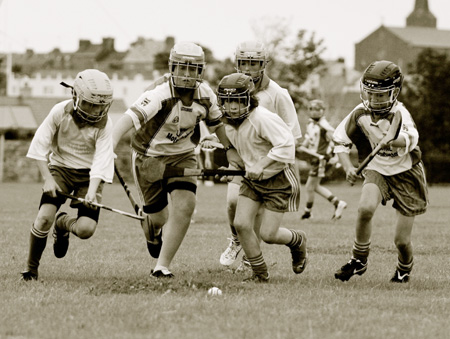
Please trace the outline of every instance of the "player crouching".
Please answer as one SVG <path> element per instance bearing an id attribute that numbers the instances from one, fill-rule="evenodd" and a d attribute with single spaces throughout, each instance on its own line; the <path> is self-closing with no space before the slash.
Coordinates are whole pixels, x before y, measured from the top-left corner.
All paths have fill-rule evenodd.
<path id="1" fill-rule="evenodd" d="M 36 132 L 29 149 L 27 157 L 35 159 L 44 181 L 38 214 L 31 228 L 29 253 L 26 270 L 22 274 L 22 280 L 37 280 L 39 263 L 46 244 L 49 231 L 54 222 L 54 253 L 57 258 L 65 257 L 69 244 L 69 234 L 71 233 L 82 239 L 90 238 L 94 234 L 99 217 L 99 209 L 91 206 L 88 202 L 100 202 L 104 182 L 111 183 L 114 175 L 114 158 L 112 138 L 112 123 L 107 114 L 113 99 L 113 91 L 108 75 L 93 68 L 79 72 L 72 86 L 62 83 L 66 87 L 72 88 L 72 99 L 62 101 L 54 106 Z M 73 201 L 71 207 L 79 209 L 76 219 L 64 212 L 59 213 L 55 220 L 55 215 L 66 199 L 56 192 L 72 193 L 86 200 L 86 204 Z"/>

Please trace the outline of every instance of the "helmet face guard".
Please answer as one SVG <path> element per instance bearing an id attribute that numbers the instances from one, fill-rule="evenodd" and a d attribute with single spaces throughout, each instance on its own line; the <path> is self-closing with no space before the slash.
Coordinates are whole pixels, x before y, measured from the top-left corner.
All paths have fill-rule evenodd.
<path id="1" fill-rule="evenodd" d="M 96 123 L 102 120 L 106 116 L 113 101 L 113 90 L 108 76 L 104 73 L 94 69 L 89 69 L 79 73 L 76 77 L 72 90 L 74 101 L 74 112 L 83 120 L 88 123 Z"/>
<path id="2" fill-rule="evenodd" d="M 360 97 L 365 108 L 377 114 L 383 114 L 389 112 L 390 110 L 396 102 L 401 90 L 403 81 L 403 76 L 399 67 L 393 63 L 388 61 L 376 61 L 369 65 L 363 74 L 360 81 Z"/>
<path id="3" fill-rule="evenodd" d="M 318 120 L 324 116 L 326 107 L 324 102 L 321 100 L 313 100 L 309 103 L 308 110 L 308 114 L 311 119 Z"/>
<path id="4" fill-rule="evenodd" d="M 205 61 L 204 53 L 201 47 L 193 43 L 187 42 L 182 42 L 175 45 L 170 52 L 169 61 L 169 69 L 171 74 L 171 78 L 173 86 L 178 88 L 195 89 L 198 87 L 203 80 L 204 69 L 206 64 Z"/>
<path id="5" fill-rule="evenodd" d="M 263 44 L 259 42 L 248 41 L 239 44 L 236 49 L 235 58 L 235 67 L 237 72 L 246 74 L 251 77 L 255 83 L 260 80 L 264 73 L 268 60 L 267 52 Z"/>
<path id="6" fill-rule="evenodd" d="M 220 82 L 217 90 L 218 104 L 227 121 L 232 124 L 239 124 L 250 114 L 251 106 L 251 93 L 254 89 L 254 85 L 251 77 L 240 73 L 235 73 L 224 77 Z"/>

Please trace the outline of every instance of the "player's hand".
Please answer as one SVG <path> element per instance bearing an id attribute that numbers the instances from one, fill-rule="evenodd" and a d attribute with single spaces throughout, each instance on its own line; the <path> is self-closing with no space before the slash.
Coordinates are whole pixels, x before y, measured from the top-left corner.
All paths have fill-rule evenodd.
<path id="1" fill-rule="evenodd" d="M 251 180 L 260 181 L 258 180 L 263 180 L 263 174 L 264 168 L 262 167 L 257 163 L 251 167 L 247 169 L 246 177 Z"/>
<path id="2" fill-rule="evenodd" d="M 56 190 L 57 191 L 62 191 L 59 186 L 55 181 L 53 177 L 50 177 L 46 179 L 42 188 L 43 193 L 52 196 L 50 197 L 56 198 L 57 196 Z"/>
<path id="3" fill-rule="evenodd" d="M 358 175 L 356 173 L 356 168 L 352 167 L 346 171 L 346 179 L 352 186 L 355 183 L 358 177 Z"/>
<path id="4" fill-rule="evenodd" d="M 204 149 L 210 149 L 214 150 L 217 148 L 217 144 L 221 143 L 220 142 L 218 138 L 214 135 L 209 135 L 202 139 L 201 144 L 201 148 Z"/>
<path id="5" fill-rule="evenodd" d="M 229 183 L 230 182 L 234 179 L 234 176 L 229 175 L 219 176 L 221 175 L 216 175 L 215 178 L 221 182 Z M 228 167 L 224 167 L 224 166 L 218 168 L 218 169 L 223 170 L 236 170 L 238 169 L 230 165 Z"/>
<path id="6" fill-rule="evenodd" d="M 84 199 L 86 201 L 82 203 L 87 207 L 92 209 L 94 210 L 98 209 L 96 208 L 98 207 L 89 203 L 97 203 L 97 197 L 95 193 L 93 194 L 92 194 L 88 192 Z"/>

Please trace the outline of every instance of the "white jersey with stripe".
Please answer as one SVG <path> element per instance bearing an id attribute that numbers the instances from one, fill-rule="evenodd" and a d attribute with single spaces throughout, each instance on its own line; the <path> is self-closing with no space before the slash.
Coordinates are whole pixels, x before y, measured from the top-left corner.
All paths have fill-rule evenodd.
<path id="1" fill-rule="evenodd" d="M 72 116 L 73 104 L 73 100 L 70 99 L 59 103 L 54 106 L 37 130 L 34 136 L 28 151 L 27 157 L 38 160 L 46 161 L 49 159 L 50 165 L 75 169 L 90 169 L 90 178 L 99 178 L 108 183 L 112 183 L 114 172 L 114 157 L 112 137 L 112 122 L 109 116 L 105 128 L 100 128 L 88 125 L 79 128 L 74 121 Z"/>
<path id="2" fill-rule="evenodd" d="M 184 105 L 170 81 L 166 81 L 149 91 L 145 91 L 138 99 L 125 113 L 131 117 L 136 131 L 133 135 L 131 145 L 136 152 L 149 156 L 175 155 L 190 152 L 198 145 L 200 137 L 200 121 L 204 120 L 207 126 L 213 129 L 221 125 L 220 119 L 222 115 L 217 104 L 216 96 L 210 87 L 202 82 L 194 92 L 194 96 L 190 105 Z"/>
<path id="3" fill-rule="evenodd" d="M 390 145 L 382 149 L 367 166 L 367 169 L 375 170 L 383 175 L 391 176 L 408 170 L 421 159 L 421 154 L 418 144 L 419 135 L 414 122 L 409 112 L 401 102 L 397 102 L 388 113 L 381 116 L 372 113 L 361 104 L 356 107 L 338 126 L 335 131 L 333 137 L 335 144 L 334 152 L 339 153 L 344 152 L 349 153 L 352 145 L 356 146 L 360 162 L 372 151 L 388 131 L 395 112 L 400 111 L 402 119 L 399 135 L 404 136 L 406 143 L 406 147 L 395 147 Z"/>
<path id="4" fill-rule="evenodd" d="M 288 91 L 280 86 L 266 75 L 264 75 L 261 81 L 261 87 L 255 94 L 259 101 L 259 105 L 280 116 L 290 129 L 293 135 L 295 140 L 300 139 L 302 135 L 301 129 L 299 124 L 295 107 L 291 97 Z"/>
<path id="5" fill-rule="evenodd" d="M 263 179 L 267 179 L 280 172 L 286 168 L 287 164 L 295 164 L 295 144 L 293 136 L 288 127 L 278 115 L 274 114 L 262 106 L 257 106 L 250 114 L 239 126 L 226 125 L 226 132 L 230 141 L 237 150 L 244 163 L 246 168 L 251 167 L 263 158 L 268 157 L 276 162 L 271 165 L 264 170 Z"/>
<path id="6" fill-rule="evenodd" d="M 305 139 L 302 145 L 310 150 L 322 155 L 326 155 L 332 152 L 332 148 L 333 144 L 332 140 L 332 136 L 334 129 L 324 117 L 322 117 L 317 121 L 313 119 L 309 119 L 308 123 L 306 127 Z"/>

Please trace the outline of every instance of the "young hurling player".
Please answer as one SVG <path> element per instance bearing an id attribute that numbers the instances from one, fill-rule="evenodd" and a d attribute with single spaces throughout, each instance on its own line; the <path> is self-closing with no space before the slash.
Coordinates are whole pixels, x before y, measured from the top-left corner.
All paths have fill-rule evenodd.
<path id="1" fill-rule="evenodd" d="M 217 105 L 216 95 L 209 86 L 202 82 L 205 65 L 204 53 L 201 47 L 191 42 L 179 42 L 172 48 L 169 58 L 170 81 L 163 81 L 153 89 L 144 92 L 138 99 L 124 114 L 115 126 L 113 136 L 115 148 L 123 135 L 131 129 L 135 129 L 131 142 L 132 154 L 132 170 L 147 220 L 144 224 L 144 233 L 146 237 L 148 250 L 151 256 L 158 259 L 151 275 L 157 277 L 172 277 L 169 267 L 189 227 L 196 202 L 197 179 L 193 177 L 181 177 L 158 180 L 154 182 L 147 181 L 145 173 L 146 162 L 157 159 L 167 165 L 185 168 L 197 168 L 197 162 L 194 150 L 199 142 L 199 124 L 203 119 L 210 130 L 216 133 L 220 140 L 227 149 L 227 157 L 231 164 L 238 166 L 236 160 L 240 160 L 235 149 L 229 149 L 229 142 L 226 136 L 224 126 L 221 121 L 221 112 Z M 172 204 L 168 205 L 168 193 Z"/>
<path id="2" fill-rule="evenodd" d="M 269 57 L 265 47 L 261 42 L 253 41 L 247 41 L 238 44 L 235 54 L 235 64 L 237 72 L 245 74 L 251 77 L 255 85 L 254 94 L 259 101 L 259 105 L 280 116 L 289 128 L 295 140 L 298 144 L 302 135 L 294 104 L 287 90 L 281 87 L 264 73 Z M 231 233 L 230 241 L 229 245 L 220 257 L 220 263 L 225 266 L 232 265 L 237 257 L 242 248 L 233 223 L 236 211 L 236 207 L 241 181 L 241 177 L 235 177 L 232 181 L 228 183 L 227 194 L 227 212 Z M 238 270 L 249 267 L 248 262 L 244 256 Z M 261 216 L 259 213 L 255 222 L 255 228 L 258 235 L 258 229 L 261 223 Z"/>
<path id="3" fill-rule="evenodd" d="M 340 219 L 344 210 L 347 206 L 346 202 L 337 198 L 329 189 L 321 185 L 321 181 L 325 176 L 325 168 L 331 157 L 333 147 L 332 136 L 334 132 L 334 128 L 329 123 L 324 116 L 326 107 L 322 100 L 312 100 L 308 106 L 308 114 L 310 118 L 306 128 L 305 138 L 299 150 L 303 149 L 306 153 L 313 154 L 309 156 L 308 160 L 310 168 L 306 185 L 306 205 L 302 219 L 308 219 L 312 217 L 311 211 L 314 204 L 315 192 L 329 201 L 335 208 L 332 218 L 334 220 Z"/>
<path id="4" fill-rule="evenodd" d="M 57 191 L 71 193 L 90 202 L 100 202 L 104 182 L 112 183 L 114 171 L 114 157 L 112 139 L 112 123 L 107 114 L 113 98 L 113 91 L 108 75 L 97 70 L 89 69 L 78 73 L 72 87 L 62 82 L 64 86 L 72 88 L 73 98 L 56 104 L 36 132 L 29 149 L 27 157 L 35 159 L 44 180 L 38 214 L 31 228 L 29 253 L 26 270 L 22 274 L 22 280 L 37 280 L 39 263 L 46 244 L 48 234 L 57 212 L 67 199 L 57 195 Z M 69 234 L 71 233 L 82 239 L 90 238 L 94 234 L 99 217 L 99 209 L 87 204 L 72 201 L 71 207 L 78 209 L 77 217 L 71 217 L 63 211 L 57 215 L 53 231 L 54 241 L 53 247 L 55 256 L 59 258 L 65 257 L 69 244 Z"/>
<path id="5" fill-rule="evenodd" d="M 356 179 L 356 169 L 350 160 L 349 152 L 352 145 L 357 147 L 360 161 L 382 140 L 391 125 L 394 114 L 400 112 L 402 121 L 398 131 L 398 137 L 381 150 L 363 171 L 364 180 L 357 216 L 355 238 L 350 261 L 339 269 L 335 274 L 335 278 L 346 281 L 356 274 L 361 275 L 366 272 L 372 233 L 372 217 L 379 204 L 385 205 L 388 200 L 393 199 L 393 207 L 396 211 L 396 225 L 394 239 L 398 252 L 398 261 L 395 273 L 390 282 L 404 283 L 408 282 L 414 261 L 411 235 L 415 216 L 425 213 L 428 204 L 426 180 L 418 142 L 419 136 L 414 122 L 406 107 L 397 98 L 402 88 L 403 76 L 399 67 L 392 62 L 383 60 L 371 63 L 364 72 L 360 80 L 362 104 L 358 105 L 337 127 L 334 136 L 336 146 L 334 152 L 338 154 L 349 182 L 354 183 Z"/>
<path id="6" fill-rule="evenodd" d="M 307 262 L 306 236 L 303 231 L 291 230 L 280 227 L 284 213 L 290 211 L 297 211 L 299 204 L 299 191 L 300 183 L 298 173 L 295 169 L 295 141 L 290 129 L 279 116 L 258 105 L 257 97 L 252 94 L 254 84 L 251 77 L 241 73 L 234 73 L 223 78 L 220 82 L 218 88 L 218 103 L 224 115 L 227 134 L 231 143 L 237 150 L 245 166 L 246 175 L 241 182 L 235 216 L 233 224 L 253 272 L 252 276 L 246 280 L 258 282 L 267 282 L 269 278 L 267 266 L 264 260 L 260 246 L 260 241 L 254 229 L 254 221 L 259 210 L 263 209 L 260 231 L 261 240 L 269 244 L 287 245 L 291 250 L 293 271 L 297 274 L 304 272 Z"/>

